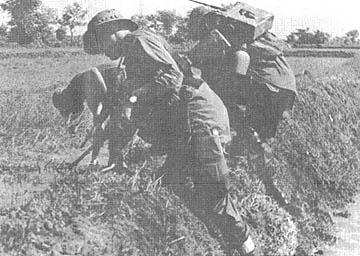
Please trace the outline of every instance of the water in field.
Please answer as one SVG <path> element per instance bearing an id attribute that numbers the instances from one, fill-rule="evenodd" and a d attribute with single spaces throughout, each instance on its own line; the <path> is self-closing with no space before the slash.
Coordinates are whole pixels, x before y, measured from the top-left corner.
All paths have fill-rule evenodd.
<path id="1" fill-rule="evenodd" d="M 334 219 L 337 231 L 337 236 L 338 238 L 336 244 L 332 247 L 324 251 L 324 255 L 331 256 L 360 256 L 360 196 L 358 196 L 355 201 L 356 202 L 348 207 L 348 211 L 352 214 L 349 218 L 335 217 Z"/>

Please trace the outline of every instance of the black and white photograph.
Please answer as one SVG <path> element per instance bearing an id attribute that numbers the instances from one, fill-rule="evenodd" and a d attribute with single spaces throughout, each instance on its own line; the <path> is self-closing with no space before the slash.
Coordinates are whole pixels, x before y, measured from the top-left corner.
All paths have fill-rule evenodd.
<path id="1" fill-rule="evenodd" d="M 360 4 L 354 0 L 333 1 L 233 0 L 0 0 L 0 256 L 319 256 L 360 256 Z"/>

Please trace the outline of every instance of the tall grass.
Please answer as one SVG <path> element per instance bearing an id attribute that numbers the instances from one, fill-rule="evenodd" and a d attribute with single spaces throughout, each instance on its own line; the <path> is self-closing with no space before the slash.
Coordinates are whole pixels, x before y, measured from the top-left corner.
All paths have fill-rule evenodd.
<path id="1" fill-rule="evenodd" d="M 360 81 L 340 76 L 334 75 L 329 78 L 323 78 L 316 81 L 308 78 L 299 79 L 297 83 L 299 92 L 292 119 L 283 123 L 272 146 L 273 154 L 272 165 L 268 168 L 273 171 L 276 182 L 290 203 L 285 208 L 295 217 L 297 225 L 300 230 L 299 236 L 301 251 L 309 250 L 313 243 L 320 244 L 324 242 L 330 243 L 336 241 L 332 228 L 332 215 L 333 211 L 341 209 L 348 203 L 352 201 L 359 189 L 360 181 L 359 165 L 360 157 L 359 145 L 360 119 Z M 344 66 L 353 65 L 359 62 L 357 58 Z"/>
<path id="2" fill-rule="evenodd" d="M 13 186 L 19 204 L 3 203 L 0 212 L 0 252 L 5 255 L 57 255 L 66 254 L 95 255 L 223 255 L 225 247 L 220 237 L 212 237 L 204 226 L 170 190 L 152 179 L 162 162 L 148 158 L 144 166 L 134 164 L 125 174 L 115 173 L 101 174 L 98 167 L 80 167 L 70 171 L 55 160 L 48 162 L 51 158 L 77 148 L 90 122 L 89 112 L 84 113 L 84 122 L 80 127 L 80 134 L 71 137 L 63 127 L 63 121 L 51 102 L 52 89 L 42 87 L 37 90 L 4 90 L 0 96 L 0 130 L 4 135 L 0 137 L 1 165 L 1 176 L 4 187 Z M 332 223 L 332 211 L 340 210 L 351 200 L 358 191 L 360 179 L 359 170 L 360 94 L 355 65 L 359 60 L 355 59 L 336 70 L 345 70 L 354 76 L 343 77 L 332 71 L 333 77 L 319 79 L 299 78 L 297 82 L 299 93 L 292 118 L 283 122 L 272 146 L 272 156 L 265 171 L 272 173 L 275 185 L 284 195 L 287 203 L 283 206 L 265 193 L 264 185 L 255 174 L 248 171 L 249 164 L 244 156 L 232 160 L 232 175 L 239 202 L 239 210 L 251 227 L 251 231 L 257 239 L 260 250 L 264 255 L 308 255 L 324 243 L 331 243 L 335 239 Z"/>

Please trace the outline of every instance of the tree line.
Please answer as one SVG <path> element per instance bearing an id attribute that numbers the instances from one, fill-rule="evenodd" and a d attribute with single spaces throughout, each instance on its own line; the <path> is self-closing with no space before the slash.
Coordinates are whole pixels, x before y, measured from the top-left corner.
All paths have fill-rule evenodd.
<path id="1" fill-rule="evenodd" d="M 0 28 L 0 36 L 10 42 L 15 42 L 21 45 L 26 45 L 30 44 L 39 45 L 47 45 L 54 46 L 55 44 L 63 42 L 68 34 L 70 34 L 70 45 L 75 45 L 80 43 L 75 41 L 74 30 L 76 27 L 83 26 L 86 24 L 85 18 L 88 11 L 82 7 L 79 3 L 75 2 L 72 4 L 65 7 L 60 17 L 55 9 L 47 7 L 43 4 L 41 0 L 7 0 L 0 5 L 1 9 L 9 14 L 11 20 L 6 24 L 2 24 Z"/>
<path id="2" fill-rule="evenodd" d="M 33 44 L 38 45 L 60 46 L 62 45 L 81 46 L 81 35 L 75 35 L 75 31 L 77 27 L 81 27 L 86 25 L 86 17 L 88 10 L 84 8 L 77 2 L 67 6 L 63 9 L 60 16 L 55 9 L 47 7 L 43 4 L 41 0 L 7 0 L 0 5 L 1 9 L 9 14 L 10 18 L 9 23 L 0 25 L 0 38 L 3 41 L 14 42 L 23 45 Z M 139 13 L 131 17 L 136 22 L 142 27 L 148 28 L 164 36 L 170 43 L 181 44 L 189 42 L 188 18 L 189 14 L 182 16 L 171 10 L 160 10 L 153 14 L 144 15 Z M 358 30 L 351 30 L 341 37 L 336 37 L 332 38 L 330 34 L 319 30 L 313 31 L 308 28 L 304 29 L 298 29 L 287 36 L 286 40 L 290 45 L 322 44 L 347 45 L 360 44 Z"/>

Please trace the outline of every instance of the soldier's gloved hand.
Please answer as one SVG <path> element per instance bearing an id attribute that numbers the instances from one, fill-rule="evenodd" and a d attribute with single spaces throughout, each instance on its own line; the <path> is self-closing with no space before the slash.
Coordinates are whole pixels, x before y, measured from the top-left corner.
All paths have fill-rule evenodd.
<path id="1" fill-rule="evenodd" d="M 169 94 L 171 95 L 168 95 L 167 105 L 170 106 L 175 106 L 179 104 L 181 99 L 180 98 L 178 94 L 174 92 L 172 93 Z"/>

